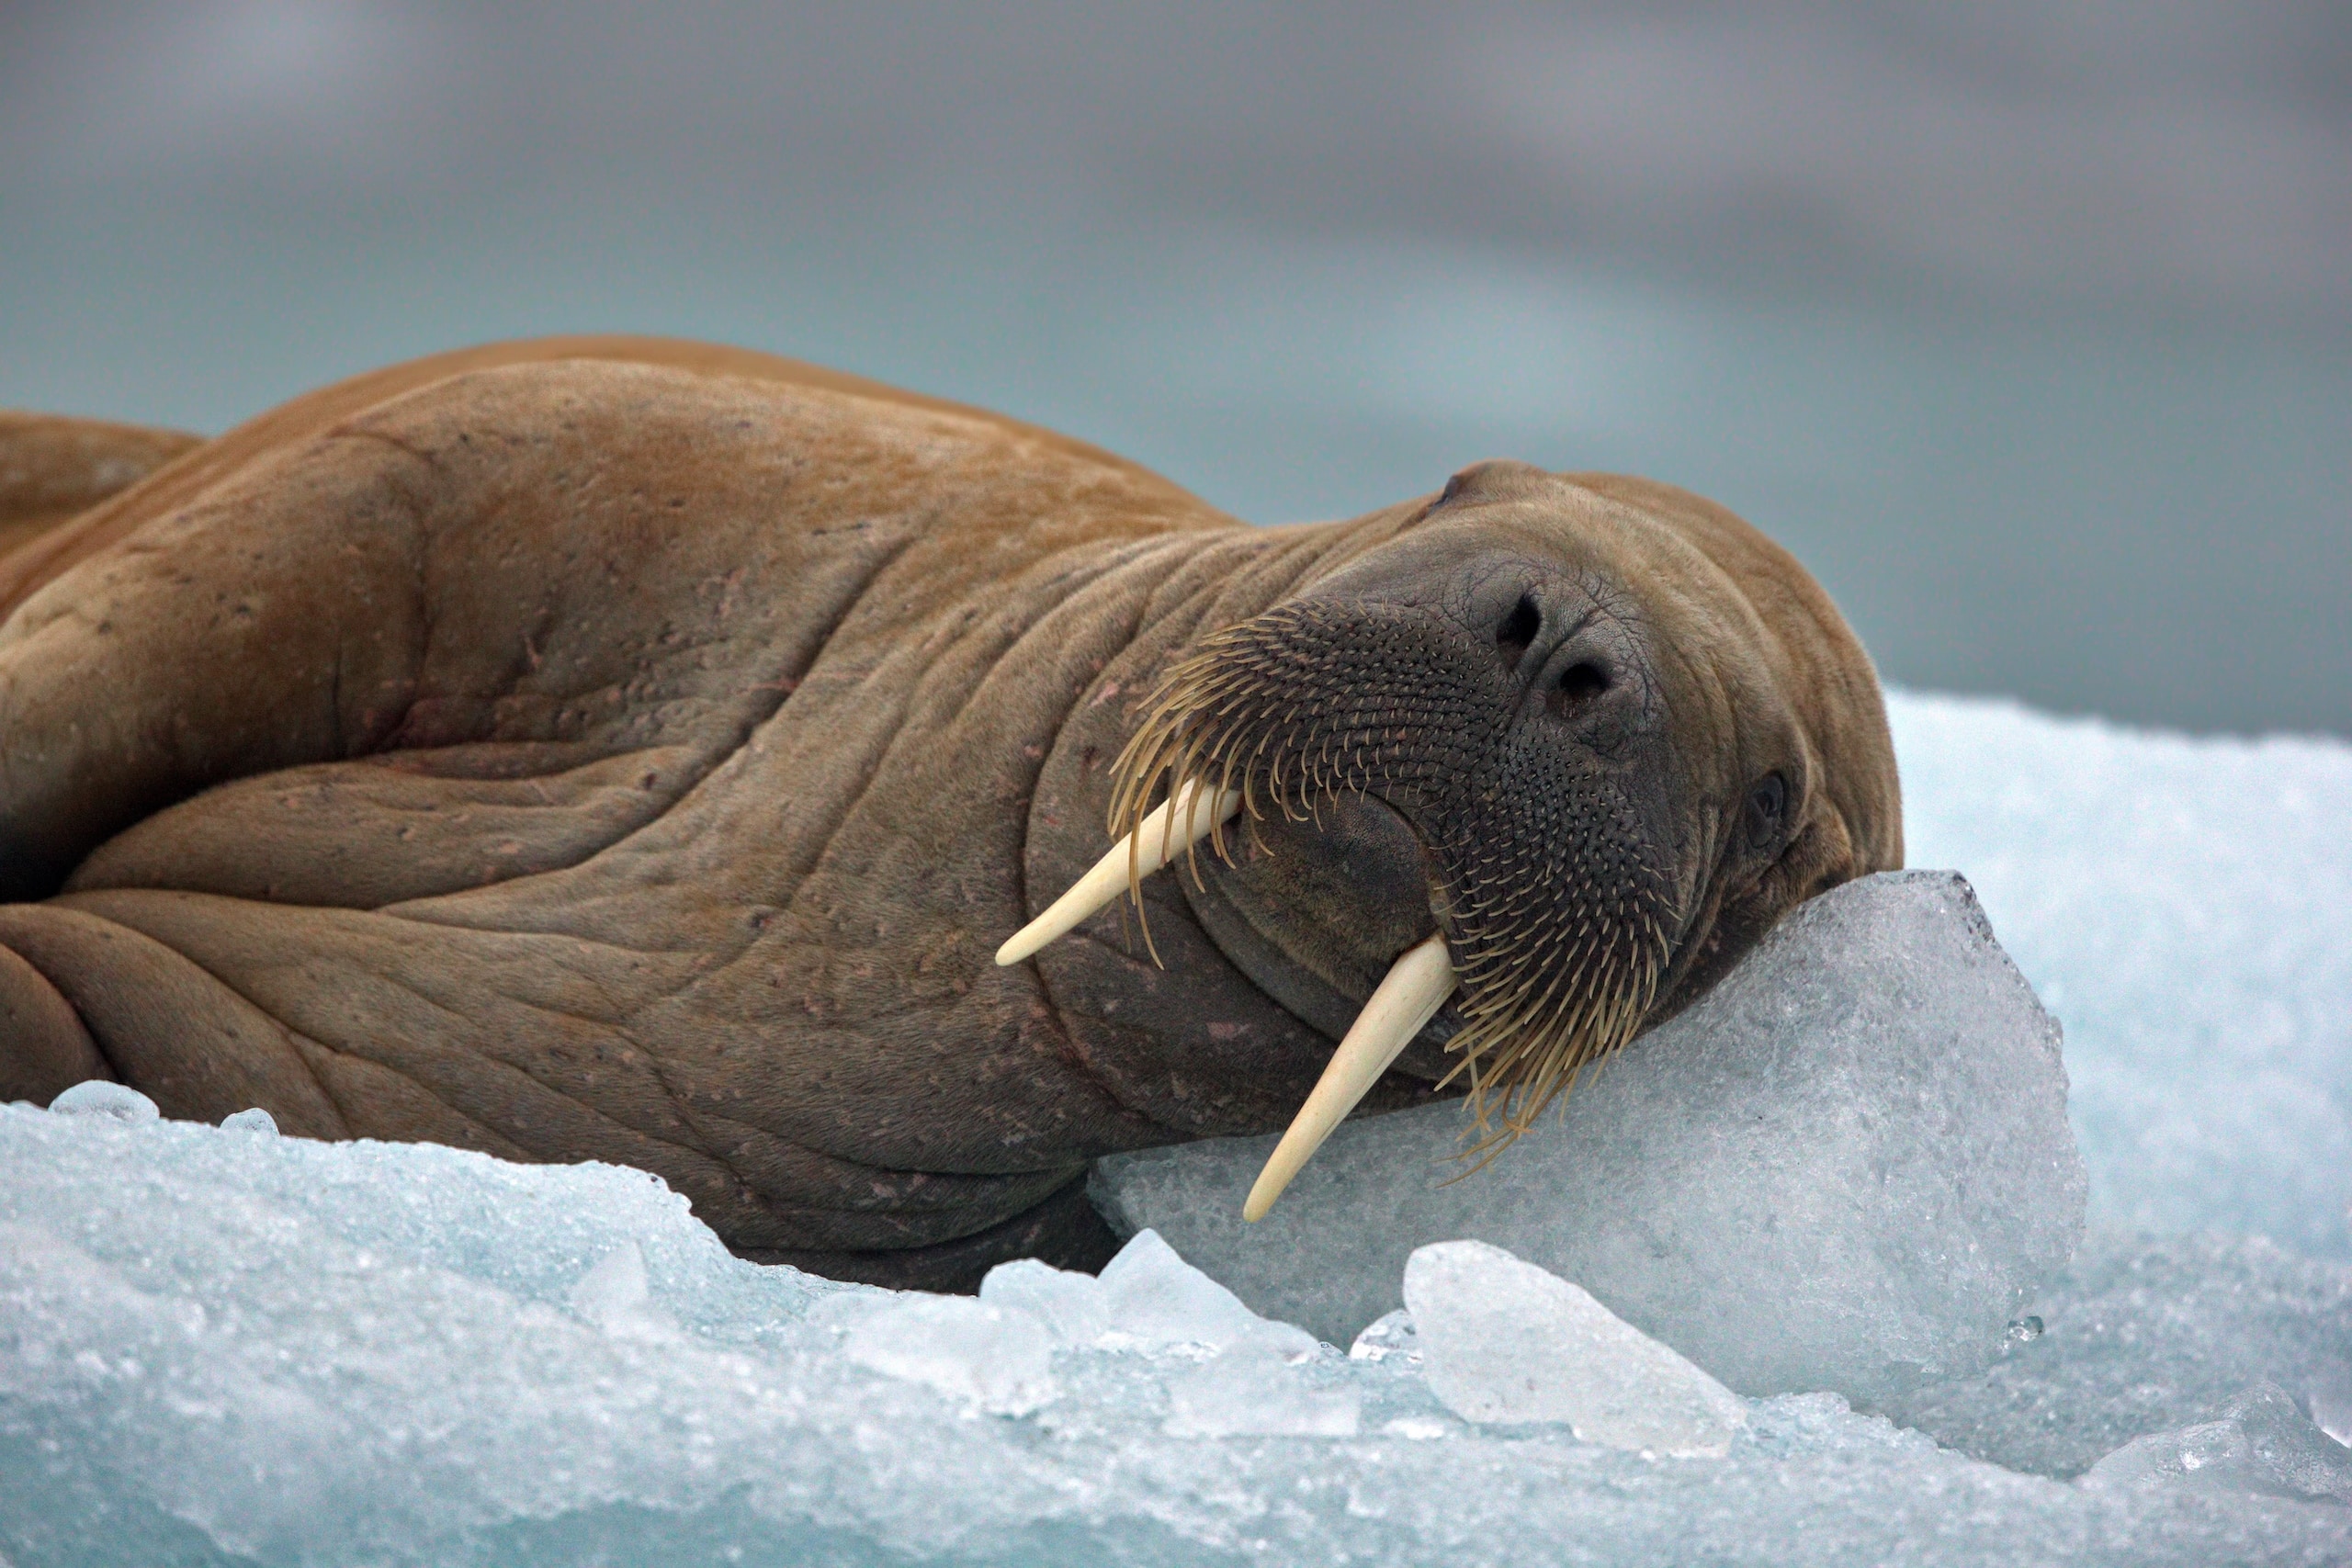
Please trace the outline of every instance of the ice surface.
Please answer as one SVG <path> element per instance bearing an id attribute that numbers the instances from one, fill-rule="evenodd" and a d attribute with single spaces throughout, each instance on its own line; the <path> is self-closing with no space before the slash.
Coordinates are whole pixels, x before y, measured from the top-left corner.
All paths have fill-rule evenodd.
<path id="1" fill-rule="evenodd" d="M 1333 1386 L 1303 1369 L 1316 1351 L 1289 1349 L 1265 1337 L 1231 1345 L 1211 1359 L 1167 1378 L 1170 1415 L 1162 1428 L 1170 1435 L 1188 1437 L 1275 1436 L 1351 1438 L 1358 1434 L 1362 1397 L 1354 1387 Z"/>
<path id="2" fill-rule="evenodd" d="M 2030 1342 L 2014 1344 L 1981 1375 L 1929 1385 L 1884 1404 L 1885 1413 L 1957 1450 L 2016 1469 L 2060 1477 L 2075 1476 L 2134 1438 L 2209 1420 L 2245 1388 L 2267 1381 L 2280 1387 L 2324 1428 L 2352 1438 L 2352 1266 L 2298 1258 L 2265 1240 L 2213 1236 L 2159 1238 L 2094 1230 L 2074 1263 L 2039 1297 L 2034 1309 L 2046 1329 Z"/>
<path id="3" fill-rule="evenodd" d="M 1892 694 L 1889 704 L 1905 791 L 1906 849 L 1913 864 L 1958 866 L 1969 875 L 2006 947 L 2065 1029 L 2072 1112 L 2088 1168 L 2093 1221 L 2173 1233 L 2207 1229 L 2266 1235 L 2306 1255 L 2352 1260 L 2352 745 L 2322 739 L 2206 740 L 2030 714 L 2012 704 Z"/>
<path id="4" fill-rule="evenodd" d="M 1023 1314 L 1045 1326 L 1057 1342 L 1069 1345 L 1160 1349 L 1183 1346 L 1211 1352 L 1248 1341 L 1288 1353 L 1314 1352 L 1318 1342 L 1292 1325 L 1266 1320 L 1250 1311 L 1231 1292 L 1179 1256 L 1157 1233 L 1147 1229 L 1131 1237 L 1098 1277 L 1055 1269 L 1035 1259 L 1014 1260 L 991 1269 L 979 1289 L 982 1302 Z"/>
<path id="5" fill-rule="evenodd" d="M 665 1313 L 652 1304 L 643 1255 L 635 1241 L 624 1241 L 582 1275 L 567 1294 L 567 1303 L 574 1314 L 616 1337 L 660 1340 L 675 1336 L 676 1326 Z"/>
<path id="6" fill-rule="evenodd" d="M 2314 1430 L 2352 1438 L 2352 1252 L 2344 1247 L 2352 1048 L 2352 750 L 2313 743 L 2205 744 L 2041 719 L 1997 705 L 1896 698 L 1915 860 L 1972 870 L 2007 941 L 2070 1030 L 2069 1060 L 2102 1230 L 2030 1307 L 2047 1325 L 1981 1371 L 1923 1384 L 1860 1415 L 1827 1393 L 1760 1398 L 1718 1460 L 1655 1459 L 1577 1440 L 1568 1426 L 1465 1423 L 1434 1395 L 1410 1320 L 1388 1317 L 1344 1357 L 1236 1311 L 1154 1237 L 1126 1261 L 1120 1325 L 1108 1286 L 1032 1264 L 1001 1269 L 940 1335 L 916 1331 L 932 1302 L 737 1262 L 660 1182 L 611 1167 L 523 1168 L 445 1149 L 311 1142 L 145 1119 L 118 1090 L 83 1089 L 62 1115 L 0 1107 L 0 1558 L 13 1568 L 88 1564 L 1306 1563 L 2204 1564 L 2352 1562 L 2352 1512 L 2332 1489 L 2343 1461 Z M 984 1379 L 1024 1317 L 1046 1338 L 1051 1393 L 1015 1416 Z M 2129 1235 L 2128 1224 L 2268 1232 L 2281 1240 Z"/>
<path id="7" fill-rule="evenodd" d="M 1146 1230 L 1135 1235 L 1101 1272 L 1100 1284 L 1113 1331 L 1136 1341 L 1150 1345 L 1188 1344 L 1219 1348 L 1247 1339 L 1271 1339 L 1294 1349 L 1313 1349 L 1317 1341 L 1287 1324 L 1270 1323 L 1245 1305 L 1231 1291 L 1184 1259 L 1155 1232 Z"/>
<path id="8" fill-rule="evenodd" d="M 1463 1241 L 1421 1247 L 1408 1258 L 1402 1285 L 1430 1390 L 1448 1409 L 1474 1423 L 1566 1422 L 1584 1440 L 1619 1449 L 1683 1457 L 1721 1457 L 1747 1420 L 1746 1405 L 1721 1383 L 1670 1349 L 1626 1325 L 1578 1287 L 1483 1242 Z"/>
<path id="9" fill-rule="evenodd" d="M 1612 1312 L 1747 1394 L 1831 1388 L 1859 1399 L 1885 1398 L 1927 1380 L 1983 1367 L 2000 1351 L 2007 1325 L 2071 1253 L 2082 1222 L 2083 1176 L 2064 1115 L 2065 1078 L 2054 1028 L 1989 934 L 1963 882 L 1948 873 L 1902 873 L 1849 885 L 1802 908 L 1706 999 L 1609 1063 L 1486 1171 L 1456 1182 L 1463 1111 L 1450 1104 L 1343 1123 L 1262 1222 L 1246 1225 L 1238 1210 L 1273 1140 L 1237 1138 L 1100 1161 L 1093 1190 L 1116 1228 L 1149 1225 L 1261 1312 L 1295 1320 L 1338 1343 L 1396 1305 L 1406 1256 L 1427 1243 L 1468 1237 L 1495 1244 L 1587 1289 Z"/>
<path id="10" fill-rule="evenodd" d="M 2352 1508 L 2268 1496 L 2079 1486 L 1981 1463 L 1822 1394 L 1761 1400 L 1721 1460 L 1650 1459 L 1577 1440 L 1564 1425 L 1484 1427 L 1453 1416 L 1407 1356 L 1354 1360 L 1218 1306 L 1160 1247 L 1133 1255 L 1125 1330 L 1106 1298 L 1091 1345 L 1046 1326 L 1054 1312 L 1087 1333 L 1080 1292 L 1023 1266 L 948 1311 L 978 1339 L 904 1333 L 941 1303 L 736 1262 L 660 1183 L 609 1167 L 524 1168 L 447 1149 L 259 1137 L 193 1124 L 57 1115 L 0 1107 L 0 1555 L 16 1568 L 95 1563 L 540 1564 L 1510 1562 L 2012 1563 L 2023 1540 L 2040 1562 L 2065 1564 L 2326 1563 L 2352 1559 Z M 1048 1340 L 1053 1394 L 1018 1416 L 991 1412 L 978 1370 L 1022 1314 Z M 849 1348 L 860 1337 L 933 1361 L 876 1369 Z"/>

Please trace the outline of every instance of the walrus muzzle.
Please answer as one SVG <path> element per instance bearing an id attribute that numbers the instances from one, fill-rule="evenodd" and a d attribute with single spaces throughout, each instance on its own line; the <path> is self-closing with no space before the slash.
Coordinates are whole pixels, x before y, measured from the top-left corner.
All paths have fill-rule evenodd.
<path id="1" fill-rule="evenodd" d="M 1597 584 L 1560 582 L 1483 562 L 1433 601 L 1341 592 L 1306 594 L 1211 635 L 1165 673 L 1115 767 L 1108 829 L 1117 843 L 1067 899 L 1004 948 L 1000 962 L 1016 961 L 1203 840 L 1224 861 L 1272 815 L 1310 825 L 1341 797 L 1378 800 L 1406 822 L 1421 854 L 1437 934 L 1401 955 L 1364 1008 L 1267 1168 L 1244 1213 L 1258 1218 L 1329 1132 L 1447 1000 L 1455 995 L 1460 1025 L 1446 1043 L 1468 1085 L 1480 1155 L 1514 1138 L 1591 1063 L 1633 1038 L 1651 1009 L 1682 924 L 1668 853 L 1671 759 L 1663 755 L 1662 705 L 1636 631 Z"/>

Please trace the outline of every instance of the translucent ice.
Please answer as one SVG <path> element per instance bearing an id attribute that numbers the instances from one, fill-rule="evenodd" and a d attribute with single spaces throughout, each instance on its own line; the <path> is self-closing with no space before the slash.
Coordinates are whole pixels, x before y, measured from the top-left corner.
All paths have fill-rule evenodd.
<path id="1" fill-rule="evenodd" d="M 2211 1493 L 2241 1493 L 2352 1504 L 2352 1451 L 2324 1436 L 2278 1385 L 2264 1382 L 2226 1404 L 2212 1420 L 2137 1438 L 2097 1463 L 2083 1478 L 2084 1485 L 2147 1490 L 2172 1487 Z"/>
<path id="2" fill-rule="evenodd" d="M 1362 1397 L 1354 1388 L 1319 1382 L 1306 1367 L 1314 1350 L 1297 1350 L 1261 1338 L 1244 1340 L 1167 1379 L 1170 1415 L 1163 1429 L 1171 1435 L 1192 1437 L 1275 1436 L 1351 1438 L 1357 1435 Z"/>
<path id="3" fill-rule="evenodd" d="M 1047 1326 L 1025 1314 L 969 1298 L 910 1294 L 859 1314 L 848 1332 L 845 1349 L 851 1361 L 891 1376 L 922 1382 L 992 1413 L 1020 1416 L 1050 1401 L 1059 1393 L 1049 1371 L 1054 1339 Z"/>
<path id="4" fill-rule="evenodd" d="M 1417 1326 L 1408 1309 L 1398 1308 L 1375 1320 L 1358 1334 L 1348 1350 L 1351 1359 L 1378 1362 L 1397 1359 L 1400 1363 L 1419 1367 L 1422 1360 Z"/>
<path id="5" fill-rule="evenodd" d="M 1218 1348 L 1243 1339 L 1272 1339 L 1311 1350 L 1316 1341 L 1285 1324 L 1271 1324 L 1250 1310 L 1231 1291 L 1182 1258 L 1159 1235 L 1148 1229 L 1136 1234 L 1102 1271 L 1100 1283 L 1111 1329 L 1142 1344 L 1193 1344 Z"/>
<path id="6" fill-rule="evenodd" d="M 585 1273 L 568 1293 L 567 1302 L 576 1314 L 611 1334 L 630 1337 L 659 1339 L 674 1335 L 675 1327 L 666 1314 L 651 1304 L 643 1256 L 635 1241 L 624 1241 Z"/>
<path id="7" fill-rule="evenodd" d="M 1238 1210 L 1272 1139 L 1226 1140 L 1125 1156 L 1097 1165 L 1096 1201 L 1116 1227 L 1150 1226 L 1253 1306 L 1340 1342 L 1396 1304 L 1404 1258 L 1418 1246 L 1465 1236 L 1488 1241 L 1581 1285 L 1614 1313 L 1747 1394 L 1830 1388 L 1867 1400 L 1987 1364 L 2040 1284 L 2067 1259 L 2083 1223 L 2084 1176 L 2064 1116 L 2066 1085 L 2055 1027 L 2000 951 L 1962 879 L 1924 871 L 1864 879 L 1803 906 L 1703 1001 L 1608 1063 L 1547 1120 L 1477 1176 L 1448 1185 L 1464 1119 L 1452 1104 L 1346 1122 L 1261 1223 L 1245 1226 Z"/>
<path id="8" fill-rule="evenodd" d="M 278 1134 L 279 1130 L 272 1113 L 263 1108 L 255 1107 L 234 1112 L 224 1118 L 220 1124 L 225 1130 L 267 1136 Z"/>
<path id="9" fill-rule="evenodd" d="M 984 1279 L 979 1292 L 981 1301 L 1009 1310 L 1025 1313 L 1045 1325 L 1060 1344 L 1091 1347 L 1110 1329 L 1109 1307 L 1097 1277 L 1055 1268 L 1036 1259 L 1019 1259 L 994 1267 Z"/>
<path id="10" fill-rule="evenodd" d="M 1463 1418 L 1480 1423 L 1565 1422 L 1580 1439 L 1619 1449 L 1685 1457 L 1720 1457 L 1747 1421 L 1746 1405 L 1713 1378 L 1616 1317 L 1581 1289 L 1485 1243 L 1465 1241 L 1423 1247 L 1409 1258 L 1401 1287 L 1418 1333 L 1424 1373 L 1436 1397 Z"/>
<path id="11" fill-rule="evenodd" d="M 1763 1397 L 1719 1460 L 1658 1461 L 1578 1441 L 1567 1426 L 1467 1423 L 1433 1394 L 1408 1316 L 1390 1317 L 1346 1358 L 1227 1311 L 1152 1238 L 1125 1298 L 1146 1309 L 1121 1331 L 1100 1282 L 1025 1264 L 998 1271 L 979 1303 L 1042 1325 L 1056 1395 L 1016 1417 L 985 1409 L 987 1394 L 864 1364 L 848 1348 L 862 1324 L 925 1301 L 737 1262 L 660 1182 L 612 1167 L 519 1167 L 446 1149 L 256 1137 L 202 1126 L 0 1107 L 0 1559 L 17 1568 L 145 1562 L 306 1564 L 811 1563 L 1656 1562 L 2181 1565 L 2352 1562 L 2352 1510 L 2307 1481 L 2278 1492 L 2267 1453 L 2324 1481 L 2338 1461 L 2316 1431 L 2352 1438 L 2352 748 L 2321 742 L 2190 742 L 1973 703 L 1895 697 L 1914 858 L 1972 870 L 2004 937 L 2068 1029 L 2076 1113 L 2105 1228 L 2028 1307 L 2047 1331 L 2007 1337 L 1991 1367 L 1924 1383 L 1863 1412 L 1827 1393 Z M 2235 1235 L 2132 1235 L 2119 1224 L 2270 1231 L 2285 1246 Z"/>
<path id="12" fill-rule="evenodd" d="M 1313 1337 L 1292 1325 L 1261 1319 L 1218 1283 L 1183 1260 L 1156 1233 L 1147 1230 L 1133 1236 L 1098 1278 L 1054 1269 L 1034 1259 L 999 1265 L 982 1280 L 981 1302 L 1037 1324 L 1060 1346 L 1178 1354 L 1181 1364 L 1167 1375 L 1167 1434 L 1182 1437 L 1284 1436 L 1350 1437 L 1357 1431 L 1359 1400 L 1356 1393 L 1299 1371 L 1320 1348 Z"/>
<path id="13" fill-rule="evenodd" d="M 1313 1350 L 1316 1341 L 1294 1326 L 1261 1319 L 1220 1283 L 1182 1259 L 1157 1233 L 1147 1229 L 1133 1235 L 1097 1277 L 1056 1269 L 1035 1259 L 1019 1259 L 993 1268 L 979 1287 L 982 1302 L 1024 1314 L 1044 1325 L 1057 1343 L 1077 1346 L 1108 1345 L 1148 1350 L 1185 1346 L 1213 1351 L 1244 1341 L 1255 1341 L 1293 1350 Z"/>

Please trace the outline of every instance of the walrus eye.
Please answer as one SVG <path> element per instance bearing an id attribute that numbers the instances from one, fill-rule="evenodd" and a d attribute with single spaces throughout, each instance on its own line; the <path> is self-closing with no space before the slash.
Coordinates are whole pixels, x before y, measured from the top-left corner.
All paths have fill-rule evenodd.
<path id="1" fill-rule="evenodd" d="M 1746 831 L 1751 846 L 1760 850 L 1777 840 L 1781 830 L 1786 801 L 1786 784 L 1781 773 L 1775 773 L 1766 776 L 1749 794 L 1745 807 Z"/>
<path id="2" fill-rule="evenodd" d="M 1510 613 L 1497 630 L 1496 640 L 1507 668 L 1515 669 L 1541 629 L 1541 611 L 1530 596 L 1522 594 Z"/>

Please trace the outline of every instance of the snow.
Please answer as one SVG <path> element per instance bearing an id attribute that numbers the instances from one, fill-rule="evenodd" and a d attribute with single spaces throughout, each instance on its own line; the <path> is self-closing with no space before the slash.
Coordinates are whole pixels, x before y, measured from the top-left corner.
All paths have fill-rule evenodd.
<path id="1" fill-rule="evenodd" d="M 1115 1229 L 1151 1227 L 1256 1308 L 1341 1343 L 1396 1304 L 1407 1256 L 1422 1245 L 1467 1236 L 1487 1241 L 1570 1280 L 1743 1394 L 1834 1391 L 1875 1399 L 1990 1364 L 2035 1292 L 2072 1254 L 2083 1226 L 2084 1177 L 2067 1119 L 2056 1028 L 1993 940 L 1964 883 L 1947 872 L 1869 877 L 1806 904 L 1712 994 L 1581 1083 L 1563 1107 L 1478 1174 L 1461 1180 L 1462 1111 L 1449 1103 L 1343 1123 L 1263 1221 L 1244 1224 L 1240 1203 L 1276 1141 L 1271 1137 L 1195 1143 L 1099 1162 L 1093 1194 Z"/>
<path id="2" fill-rule="evenodd" d="M 661 1182 L 609 1166 L 524 1168 L 447 1148 L 290 1140 L 252 1116 L 224 1129 L 166 1122 L 126 1090 L 84 1087 L 54 1111 L 0 1106 L 0 1557 L 14 1568 L 77 1563 L 2338 1563 L 2352 1560 L 2344 1438 L 2352 1435 L 2352 749 L 2318 741 L 2193 742 L 1967 702 L 1897 697 L 1914 863 L 1967 872 L 2008 953 L 2065 1027 L 2072 1115 L 2087 1165 L 2090 1229 L 2074 1261 L 2049 1272 L 1977 1369 L 1927 1365 L 1861 1395 L 1819 1389 L 1725 1400 L 1716 1458 L 1613 1446 L 1568 1404 L 1510 1408 L 1509 1375 L 1551 1402 L 1585 1371 L 1560 1347 L 1576 1331 L 1607 1341 L 1630 1417 L 1655 1420 L 1706 1359 L 1571 1271 L 1471 1248 L 1487 1280 L 1371 1323 L 1349 1354 L 1274 1321 L 1148 1230 L 1097 1280 L 1020 1263 L 958 1302 L 846 1286 L 734 1260 Z M 1958 1198 L 1931 1220 L 2031 1254 Z M 1758 1111 L 1780 1109 L 1803 1083 L 1758 1079 Z M 2043 1091 L 1996 1077 L 1983 1092 L 2042 1104 Z"/>

